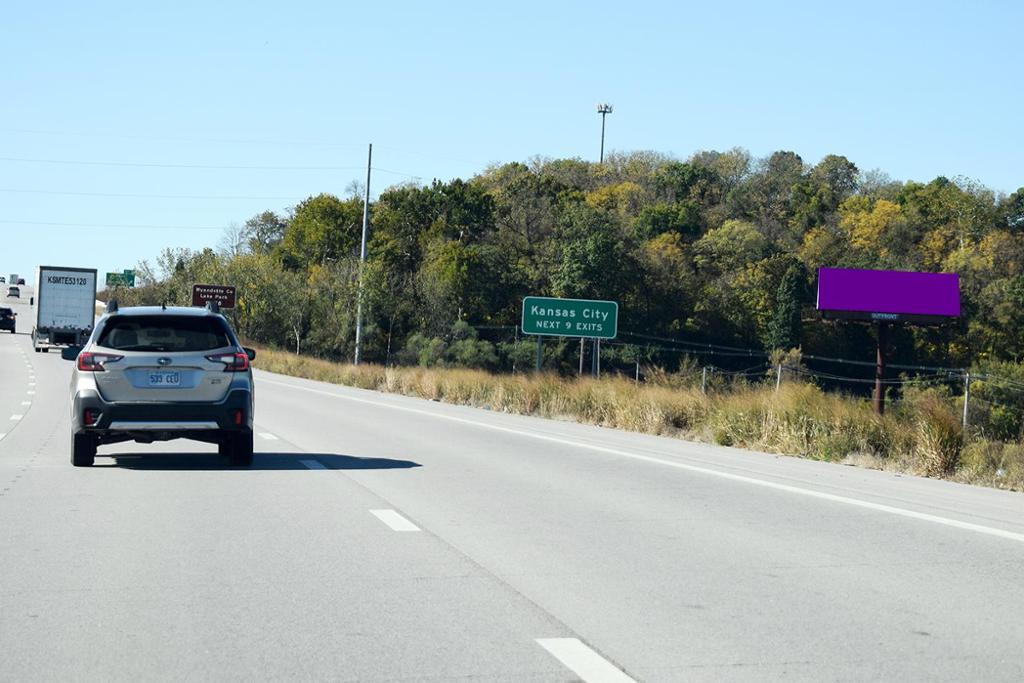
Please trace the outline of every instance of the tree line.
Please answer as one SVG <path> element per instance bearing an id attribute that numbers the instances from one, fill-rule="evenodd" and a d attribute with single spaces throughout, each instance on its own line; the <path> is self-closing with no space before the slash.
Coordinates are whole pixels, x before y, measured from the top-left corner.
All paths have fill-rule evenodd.
<path id="1" fill-rule="evenodd" d="M 364 267 L 364 358 L 371 362 L 463 365 L 495 370 L 530 362 L 533 346 L 516 337 L 522 299 L 526 294 L 619 301 L 621 338 L 641 343 L 638 347 L 611 347 L 606 353 L 669 366 L 682 362 L 678 355 L 642 347 L 642 335 L 762 350 L 799 348 L 810 355 L 870 359 L 874 343 L 870 326 L 821 320 L 814 311 L 815 274 L 820 267 L 876 268 L 960 273 L 963 317 L 941 327 L 898 327 L 893 334 L 894 361 L 939 366 L 967 366 L 980 361 L 1019 361 L 1024 353 L 1024 188 L 1003 196 L 970 179 L 938 177 L 929 182 L 897 181 L 878 171 L 863 172 L 845 156 L 830 155 L 812 166 L 791 150 L 756 159 L 742 149 L 700 152 L 684 161 L 650 151 L 609 155 L 602 165 L 577 159 L 543 159 L 494 165 L 467 180 L 391 186 L 371 204 L 368 259 Z M 155 261 L 138 264 L 139 287 L 117 294 L 129 303 L 187 304 L 192 282 L 221 282 L 238 286 L 234 323 L 246 339 L 331 359 L 352 359 L 360 272 L 359 254 L 363 205 L 357 190 L 348 197 L 315 194 L 282 214 L 266 211 L 229 230 L 219 250 L 166 249 Z M 546 346 L 547 365 L 568 372 L 576 367 L 579 341 L 563 340 Z"/>

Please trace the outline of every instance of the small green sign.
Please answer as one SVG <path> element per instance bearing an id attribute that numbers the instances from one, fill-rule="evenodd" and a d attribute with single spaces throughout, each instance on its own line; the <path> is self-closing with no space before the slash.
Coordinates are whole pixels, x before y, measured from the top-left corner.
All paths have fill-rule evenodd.
<path id="1" fill-rule="evenodd" d="M 527 335 L 535 335 L 613 339 L 617 334 L 618 303 L 611 301 L 568 299 L 537 297 L 525 297 L 523 301 L 522 320 L 522 332 Z"/>
<path id="2" fill-rule="evenodd" d="M 121 273 L 106 273 L 106 286 L 111 287 L 116 286 L 131 287 L 135 287 L 135 271 L 131 270 L 125 270 Z"/>

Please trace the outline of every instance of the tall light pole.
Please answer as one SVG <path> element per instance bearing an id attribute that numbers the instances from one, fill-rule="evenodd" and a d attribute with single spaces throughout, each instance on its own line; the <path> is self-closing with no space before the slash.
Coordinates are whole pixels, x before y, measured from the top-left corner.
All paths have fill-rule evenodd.
<path id="1" fill-rule="evenodd" d="M 597 104 L 597 112 L 602 115 L 601 135 L 600 158 L 600 163 L 603 163 L 604 142 L 605 132 L 605 123 L 606 115 L 612 113 L 614 107 L 610 104 L 604 103 Z"/>

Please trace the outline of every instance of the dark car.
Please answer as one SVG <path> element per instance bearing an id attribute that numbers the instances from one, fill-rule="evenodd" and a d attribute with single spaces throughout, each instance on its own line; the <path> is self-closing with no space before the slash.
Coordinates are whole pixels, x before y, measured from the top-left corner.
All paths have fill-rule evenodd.
<path id="1" fill-rule="evenodd" d="M 20 298 L 20 291 L 19 287 L 15 286 L 8 287 L 7 297 Z"/>
<path id="2" fill-rule="evenodd" d="M 16 332 L 16 315 L 11 308 L 0 307 L 0 331 L 5 329 L 11 332 L 12 334 Z"/>
<path id="3" fill-rule="evenodd" d="M 24 285 L 26 284 L 24 278 L 19 278 L 17 282 L 17 285 Z"/>

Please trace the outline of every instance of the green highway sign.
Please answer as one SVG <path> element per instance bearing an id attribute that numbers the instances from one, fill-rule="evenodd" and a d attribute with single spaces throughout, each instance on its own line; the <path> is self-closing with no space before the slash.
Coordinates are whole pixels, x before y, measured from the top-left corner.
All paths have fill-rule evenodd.
<path id="1" fill-rule="evenodd" d="M 106 273 L 106 286 L 110 287 L 114 286 L 135 287 L 135 270 L 125 270 L 121 273 Z"/>
<path id="2" fill-rule="evenodd" d="M 524 334 L 567 337 L 580 337 L 614 339 L 617 334 L 618 303 L 612 301 L 567 299 L 540 297 L 524 297 L 523 302 L 521 329 Z"/>

